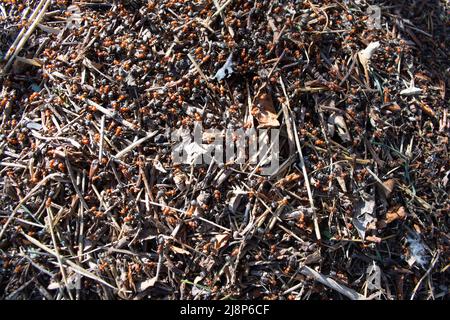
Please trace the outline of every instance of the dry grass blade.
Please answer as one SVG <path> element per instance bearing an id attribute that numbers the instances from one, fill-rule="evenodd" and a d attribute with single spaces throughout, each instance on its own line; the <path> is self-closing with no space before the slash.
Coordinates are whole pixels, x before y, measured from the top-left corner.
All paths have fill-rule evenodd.
<path id="1" fill-rule="evenodd" d="M 113 289 L 118 290 L 117 288 L 90 272 L 81 267 L 70 260 L 61 257 L 61 262 L 63 263 L 79 274 L 103 284 Z M 22 235 L 29 241 L 33 244 L 38 247 L 57 258 L 58 254 L 53 250 L 48 247 L 37 240 L 23 233 Z"/>
<path id="2" fill-rule="evenodd" d="M 323 275 L 308 266 L 303 266 L 300 271 L 303 275 L 311 277 L 316 280 L 328 287 L 332 288 L 343 295 L 352 300 L 366 300 L 365 297 L 354 290 L 349 288 L 344 285 L 340 284 L 331 278 Z"/>

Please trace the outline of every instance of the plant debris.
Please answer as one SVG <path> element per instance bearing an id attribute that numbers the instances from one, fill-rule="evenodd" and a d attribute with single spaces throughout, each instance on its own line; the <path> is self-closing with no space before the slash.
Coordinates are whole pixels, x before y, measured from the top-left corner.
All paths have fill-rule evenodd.
<path id="1" fill-rule="evenodd" d="M 448 193 L 450 120 L 448 116 L 449 95 L 448 8 L 445 1 L 431 0 L 405 1 L 231 0 L 197 1 L 153 0 L 93 1 L 20 0 L 0 3 L 0 299 L 284 299 L 358 299 L 447 299 L 449 295 L 449 241 L 450 203 Z M 247 151 L 258 146 L 266 150 L 249 160 L 230 144 L 223 144 L 211 130 L 221 131 L 225 137 L 242 130 L 248 134 L 244 139 L 231 135 L 233 142 L 248 143 Z M 279 131 L 278 144 L 249 135 L 250 130 Z M 221 162 L 218 153 L 236 150 L 235 158 Z M 190 135 L 200 123 L 203 130 L 194 141 Z M 264 171 L 275 158 L 279 163 L 273 171 Z M 219 145 L 213 158 L 209 146 Z"/>

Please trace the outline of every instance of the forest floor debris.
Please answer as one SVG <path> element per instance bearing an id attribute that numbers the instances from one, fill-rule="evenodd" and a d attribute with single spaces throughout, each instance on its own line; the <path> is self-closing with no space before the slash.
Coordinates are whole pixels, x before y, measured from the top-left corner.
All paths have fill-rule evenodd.
<path id="1" fill-rule="evenodd" d="M 109 1 L 30 0 L 0 2 L 0 188 L 0 299 L 391 299 L 447 299 L 449 295 L 449 136 L 449 9 L 444 1 L 287 0 Z M 194 129 L 197 122 L 207 129 L 233 130 L 248 129 L 279 129 L 279 145 L 264 140 L 251 140 L 248 147 L 266 145 L 255 163 L 248 160 L 196 162 L 207 157 L 210 149 L 189 143 L 189 165 L 172 157 L 177 144 L 170 137 L 176 129 Z M 280 166 L 268 175 L 263 170 L 276 150 Z M 202 140 L 214 140 L 208 131 L 203 132 Z"/>

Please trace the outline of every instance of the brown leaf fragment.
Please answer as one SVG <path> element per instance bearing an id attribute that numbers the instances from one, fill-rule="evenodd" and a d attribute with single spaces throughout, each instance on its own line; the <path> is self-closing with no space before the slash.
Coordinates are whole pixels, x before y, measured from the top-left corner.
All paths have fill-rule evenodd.
<path id="1" fill-rule="evenodd" d="M 252 113 L 255 117 L 259 123 L 258 128 L 267 128 L 278 127 L 281 125 L 277 119 L 277 114 L 275 109 L 273 103 L 272 97 L 266 93 L 261 93 L 256 99 L 256 105 L 252 108 Z"/>
<path id="2" fill-rule="evenodd" d="M 401 108 L 397 103 L 393 102 L 394 103 L 388 103 L 382 106 L 383 111 L 384 110 L 387 110 L 393 112 L 397 112 L 401 110 Z"/>
<path id="3" fill-rule="evenodd" d="M 388 224 L 398 219 L 403 220 L 406 218 L 406 211 L 404 207 L 402 206 L 398 206 L 394 208 L 389 210 L 386 214 L 386 223 Z"/>
<path id="4" fill-rule="evenodd" d="M 175 184 L 180 191 L 184 191 L 186 188 L 186 182 L 188 177 L 180 170 L 177 171 L 176 172 L 175 170 L 173 179 L 175 183 Z"/>
<path id="5" fill-rule="evenodd" d="M 276 182 L 275 185 L 277 187 L 282 187 L 289 183 L 296 182 L 303 177 L 301 174 L 296 173 L 292 173 L 290 174 Z"/>
<path id="6" fill-rule="evenodd" d="M 414 224 L 413 226 L 415 231 L 419 234 L 422 234 L 422 230 L 420 226 L 418 224 Z"/>
<path id="7" fill-rule="evenodd" d="M 392 194 L 393 191 L 395 187 L 396 182 L 395 179 L 389 179 L 383 182 L 383 190 L 385 195 L 388 200 Z"/>
<path id="8" fill-rule="evenodd" d="M 422 110 L 423 111 L 428 115 L 432 117 L 435 117 L 435 113 L 433 109 L 428 105 L 424 103 L 421 101 L 419 101 L 419 105 Z"/>
<path id="9" fill-rule="evenodd" d="M 214 245 L 215 249 L 218 250 L 225 246 L 228 241 L 229 237 L 230 239 L 230 234 L 226 233 L 222 234 L 219 234 L 215 236 L 215 240 Z"/>

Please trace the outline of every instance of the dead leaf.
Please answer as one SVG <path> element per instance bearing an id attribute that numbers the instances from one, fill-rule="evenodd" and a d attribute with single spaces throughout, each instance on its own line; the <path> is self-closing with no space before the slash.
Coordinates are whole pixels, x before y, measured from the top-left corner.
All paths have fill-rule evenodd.
<path id="1" fill-rule="evenodd" d="M 192 254 L 188 251 L 182 248 L 172 245 L 171 247 L 170 245 L 170 248 L 174 253 L 187 255 L 191 255 Z"/>
<path id="2" fill-rule="evenodd" d="M 375 218 L 373 216 L 374 211 L 375 207 L 375 197 L 368 195 L 364 198 L 367 198 L 359 201 L 354 210 L 355 212 L 353 219 L 353 224 L 356 228 L 361 238 L 364 239 L 366 230 L 371 223 L 374 222 Z"/>
<path id="3" fill-rule="evenodd" d="M 200 276 L 196 276 L 193 282 L 194 284 L 198 284 L 204 277 Z"/>
<path id="4" fill-rule="evenodd" d="M 137 286 L 137 290 L 140 292 L 144 291 L 149 288 L 154 286 L 155 285 L 157 281 L 157 277 L 153 277 L 153 278 L 140 282 Z"/>
<path id="5" fill-rule="evenodd" d="M 198 202 L 200 206 L 202 206 L 207 205 L 208 201 L 210 198 L 210 194 L 205 191 L 201 191 L 199 195 L 198 195 L 196 199 Z"/>
<path id="6" fill-rule="evenodd" d="M 389 103 L 385 105 L 384 105 L 381 107 L 383 110 L 387 110 L 393 112 L 397 112 L 401 110 L 401 108 L 398 104 L 394 102 L 395 103 Z"/>
<path id="7" fill-rule="evenodd" d="M 206 149 L 201 145 L 195 141 L 193 142 L 185 145 L 184 150 L 187 156 L 186 163 L 192 164 L 196 164 L 201 163 L 201 158 L 203 154 L 207 153 L 207 149 Z"/>
<path id="8" fill-rule="evenodd" d="M 178 171 L 174 173 L 173 179 L 175 183 L 175 184 L 180 191 L 184 191 L 186 189 L 186 185 L 187 177 L 182 171 Z"/>
<path id="9" fill-rule="evenodd" d="M 405 219 L 407 215 L 406 212 L 405 208 L 402 206 L 398 206 L 394 208 L 389 210 L 386 214 L 386 223 L 388 224 L 398 219 L 403 220 Z"/>
<path id="10" fill-rule="evenodd" d="M 222 234 L 219 234 L 215 236 L 215 240 L 214 245 L 215 249 L 218 250 L 225 246 L 228 241 L 229 237 L 230 239 L 230 234 L 226 233 Z"/>
<path id="11" fill-rule="evenodd" d="M 335 130 L 333 129 L 337 128 L 337 132 L 341 139 L 345 142 L 351 141 L 351 138 L 345 121 L 343 116 L 335 113 L 334 113 L 329 117 L 328 121 L 329 125 L 328 128 L 332 130 L 330 130 L 330 135 L 334 135 Z"/>
<path id="12" fill-rule="evenodd" d="M 383 190 L 386 198 L 389 199 L 392 194 L 393 191 L 395 187 L 396 181 L 395 179 L 389 179 L 383 182 Z"/>
<path id="13" fill-rule="evenodd" d="M 314 253 L 310 254 L 306 257 L 304 262 L 302 262 L 306 265 L 317 263 L 320 261 L 321 261 L 321 256 L 319 252 L 320 251 L 315 251 Z"/>
<path id="14" fill-rule="evenodd" d="M 22 63 L 38 67 L 42 67 L 43 63 L 37 59 L 35 58 L 31 59 L 23 57 L 17 56 L 16 59 L 16 61 Z"/>
<path id="15" fill-rule="evenodd" d="M 256 99 L 256 106 L 252 110 L 253 114 L 259 123 L 258 128 L 267 128 L 278 127 L 281 125 L 277 119 L 277 115 L 276 111 L 274 107 L 272 98 L 268 93 L 264 93 L 259 95 Z"/>
<path id="16" fill-rule="evenodd" d="M 47 290 L 55 290 L 60 288 L 61 287 L 60 283 L 52 280 L 48 286 L 47 285 Z"/>
<path id="17" fill-rule="evenodd" d="M 160 161 L 156 159 L 154 159 L 153 162 L 154 168 L 163 173 L 167 173 L 167 172 Z"/>
<path id="18" fill-rule="evenodd" d="M 418 224 L 414 223 L 413 225 L 414 229 L 415 230 L 417 234 L 422 234 L 422 230 L 420 226 Z"/>
<path id="19" fill-rule="evenodd" d="M 419 105 L 422 110 L 423 111 L 428 115 L 432 117 L 436 117 L 434 116 L 436 115 L 434 111 L 430 106 L 426 104 L 421 101 L 419 101 Z"/>
<path id="20" fill-rule="evenodd" d="M 442 183 L 443 187 L 446 187 L 448 183 L 449 179 L 450 170 L 448 171 L 447 171 L 443 179 L 442 178 Z"/>
<path id="21" fill-rule="evenodd" d="M 197 296 L 204 295 L 202 296 L 209 294 L 209 292 L 208 288 L 198 283 L 205 277 L 198 276 L 193 280 L 194 285 L 192 286 L 191 293 L 193 296 Z"/>

